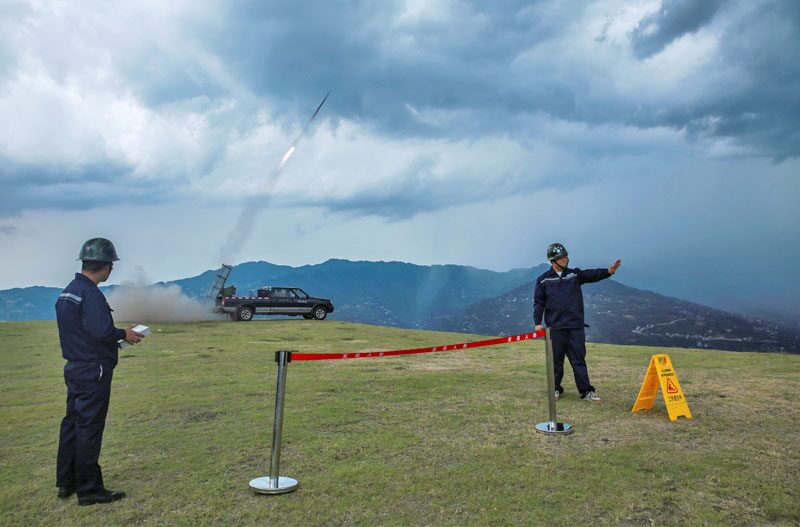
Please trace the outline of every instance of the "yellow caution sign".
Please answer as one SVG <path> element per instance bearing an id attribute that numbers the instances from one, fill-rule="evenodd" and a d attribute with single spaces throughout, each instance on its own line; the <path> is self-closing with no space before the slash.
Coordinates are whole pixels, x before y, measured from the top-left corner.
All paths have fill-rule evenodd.
<path id="1" fill-rule="evenodd" d="M 665 354 L 652 355 L 649 366 L 631 413 L 644 409 L 651 409 L 657 396 L 660 384 L 670 421 L 675 421 L 680 415 L 690 420 L 692 416 L 669 356 Z"/>

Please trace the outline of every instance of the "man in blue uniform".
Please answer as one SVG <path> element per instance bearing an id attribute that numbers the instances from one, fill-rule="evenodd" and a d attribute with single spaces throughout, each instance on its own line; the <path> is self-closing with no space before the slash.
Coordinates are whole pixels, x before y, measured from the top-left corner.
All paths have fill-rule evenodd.
<path id="1" fill-rule="evenodd" d="M 536 279 L 534 298 L 534 322 L 536 331 L 543 330 L 543 315 L 546 325 L 551 329 L 550 334 L 553 351 L 556 396 L 557 400 L 564 391 L 561 385 L 565 356 L 569 359 L 580 396 L 589 402 L 602 402 L 591 384 L 586 363 L 584 305 L 581 284 L 599 281 L 608 278 L 615 273 L 621 264 L 619 259 L 607 269 L 590 269 L 586 270 L 568 268 L 569 262 L 568 252 L 561 243 L 552 243 L 547 250 L 547 258 L 552 267 Z"/>
<path id="2" fill-rule="evenodd" d="M 82 261 L 82 269 L 60 295 L 56 303 L 56 310 L 62 356 L 68 361 L 64 367 L 64 376 L 67 389 L 66 414 L 61 423 L 57 461 L 57 478 L 58 496 L 64 500 L 77 491 L 80 506 L 112 502 L 123 498 L 126 493 L 105 489 L 101 469 L 98 463 L 109 402 L 113 372 L 118 360 L 118 341 L 122 339 L 132 344 L 138 343 L 142 335 L 129 329 L 114 328 L 111 310 L 98 284 L 108 279 L 115 261 L 119 260 L 114 245 L 105 238 L 93 238 L 84 243 L 78 259 Z"/>

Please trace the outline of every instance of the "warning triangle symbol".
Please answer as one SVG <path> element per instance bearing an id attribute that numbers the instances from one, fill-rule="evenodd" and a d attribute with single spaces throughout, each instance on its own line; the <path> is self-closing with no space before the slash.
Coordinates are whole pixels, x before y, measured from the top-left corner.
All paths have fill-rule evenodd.
<path id="1" fill-rule="evenodd" d="M 675 394 L 679 392 L 678 388 L 675 386 L 671 379 L 668 378 L 666 383 L 667 385 L 667 393 L 670 394 Z"/>

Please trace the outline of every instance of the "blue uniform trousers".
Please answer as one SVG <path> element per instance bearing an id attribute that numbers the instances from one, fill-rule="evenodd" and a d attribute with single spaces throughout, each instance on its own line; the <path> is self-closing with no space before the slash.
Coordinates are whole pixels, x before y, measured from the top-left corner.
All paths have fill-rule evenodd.
<path id="1" fill-rule="evenodd" d="M 67 362 L 64 368 L 64 375 L 67 388 L 66 414 L 61 423 L 57 461 L 57 487 L 76 488 L 79 497 L 100 492 L 105 488 L 101 469 L 98 463 L 107 413 L 109 405 L 113 369 L 108 367 L 103 368 L 98 362 Z"/>
<path id="2" fill-rule="evenodd" d="M 577 388 L 581 396 L 596 389 L 590 384 L 588 369 L 585 360 L 586 353 L 585 340 L 585 332 L 583 328 L 573 329 L 551 329 L 550 334 L 552 343 L 554 363 L 555 389 L 561 393 L 565 392 L 561 384 L 564 373 L 564 358 L 567 357 L 572 367 Z"/>

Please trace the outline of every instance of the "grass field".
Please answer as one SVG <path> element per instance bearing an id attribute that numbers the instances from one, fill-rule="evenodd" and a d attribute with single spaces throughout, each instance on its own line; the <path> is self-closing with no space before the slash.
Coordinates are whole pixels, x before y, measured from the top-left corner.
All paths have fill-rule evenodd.
<path id="1" fill-rule="evenodd" d="M 51 322 L 0 323 L 0 524 L 11 525 L 541 525 L 797 525 L 800 521 L 800 356 L 600 345 L 589 345 L 589 371 L 606 403 L 599 405 L 579 400 L 567 365 L 566 395 L 558 404 L 560 419 L 575 425 L 576 433 L 558 438 L 534 433 L 534 424 L 547 419 L 543 344 L 528 342 L 474 350 L 385 358 L 289 364 L 281 473 L 301 481 L 297 492 L 279 496 L 256 496 L 248 490 L 248 480 L 268 474 L 276 366 L 273 352 L 278 349 L 312 352 L 380 350 L 464 342 L 474 336 L 403 330 L 329 321 L 261 320 L 247 323 L 152 324 L 154 333 L 141 345 L 124 351 L 116 370 L 101 462 L 108 487 L 128 491 L 128 498 L 112 505 L 79 508 L 74 497 L 64 502 L 55 497 L 54 470 L 57 437 L 65 396 L 56 326 Z M 652 353 L 669 352 L 695 419 L 669 422 L 660 396 L 653 412 L 629 413 Z"/>

